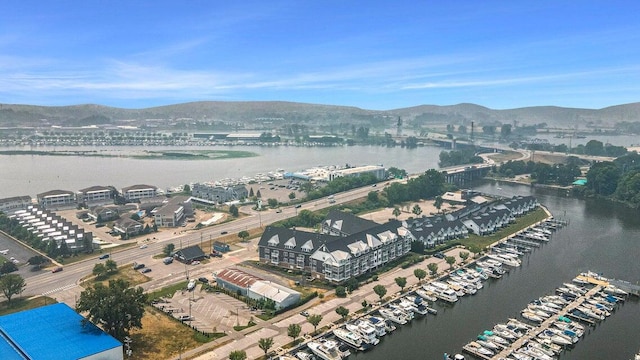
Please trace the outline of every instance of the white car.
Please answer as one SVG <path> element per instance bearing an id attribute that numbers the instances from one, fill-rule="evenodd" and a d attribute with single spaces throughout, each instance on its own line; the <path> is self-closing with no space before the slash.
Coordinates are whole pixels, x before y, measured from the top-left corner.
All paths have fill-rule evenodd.
<path id="1" fill-rule="evenodd" d="M 140 249 L 144 249 L 148 247 L 148 245 L 146 244 L 144 244 L 140 246 Z"/>
<path id="2" fill-rule="evenodd" d="M 193 279 L 191 279 L 188 284 L 187 286 L 187 290 L 190 291 L 194 289 L 196 285 L 196 281 Z"/>

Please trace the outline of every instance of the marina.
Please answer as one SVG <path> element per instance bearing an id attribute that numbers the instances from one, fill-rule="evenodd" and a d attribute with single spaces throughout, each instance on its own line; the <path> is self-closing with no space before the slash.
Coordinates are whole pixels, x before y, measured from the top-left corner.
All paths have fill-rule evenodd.
<path id="1" fill-rule="evenodd" d="M 405 294 L 397 298 L 393 298 L 379 307 L 344 324 L 335 326 L 329 333 L 319 336 L 309 343 L 300 345 L 293 353 L 308 351 L 317 354 L 323 349 L 318 345 L 328 341 L 330 345 L 336 344 L 348 347 L 356 353 L 371 351 L 380 343 L 381 338 L 389 334 L 398 327 L 406 326 L 418 319 L 436 315 L 439 311 L 433 306 L 440 302 L 452 305 L 465 297 L 474 295 L 484 287 L 483 281 L 495 281 L 508 271 L 508 267 L 515 268 L 521 266 L 521 258 L 529 254 L 532 248 L 522 245 L 516 248 L 509 245 L 505 247 L 506 242 L 500 242 L 493 245 L 491 251 L 485 256 L 463 267 L 453 269 L 437 279 L 408 290 Z M 474 341 L 466 345 L 463 350 L 485 359 L 490 359 L 492 354 L 504 351 L 512 346 L 512 341 L 517 341 L 516 335 L 508 328 L 495 328 L 491 331 L 486 331 Z M 552 223 L 554 231 L 567 223 L 556 220 L 548 220 L 531 226 L 544 226 Z M 529 330 L 534 327 L 512 319 L 510 325 Z M 537 240 L 542 244 L 549 242 L 552 232 L 541 233 L 547 240 Z M 546 305 L 535 305 L 545 309 Z M 532 311 L 543 312 L 539 308 Z"/>
<path id="2" fill-rule="evenodd" d="M 594 277 L 589 273 L 585 273 L 578 276 L 590 283 L 591 289 L 574 285 L 570 287 L 580 294 L 574 297 L 550 295 L 542 297 L 528 306 L 522 313 L 524 321 L 512 319 L 506 324 L 497 324 L 492 331 L 487 331 L 476 340 L 470 342 L 463 347 L 463 351 L 483 360 L 502 359 L 523 359 L 522 354 L 530 359 L 550 360 L 558 358 L 564 350 L 577 344 L 585 332 L 585 326 L 593 326 L 612 314 L 604 309 L 613 310 L 626 299 L 606 293 L 605 288 L 612 286 L 609 282 L 600 276 Z M 537 314 L 544 319 L 540 321 L 533 321 L 537 325 L 531 325 L 525 322 L 533 322 L 524 315 L 528 309 L 530 313 L 537 308 Z M 492 341 L 485 336 L 494 334 L 503 335 L 502 339 L 506 339 L 508 343 Z M 575 315 L 576 311 L 592 313 L 591 318 Z M 573 284 L 564 283 L 564 287 Z"/>

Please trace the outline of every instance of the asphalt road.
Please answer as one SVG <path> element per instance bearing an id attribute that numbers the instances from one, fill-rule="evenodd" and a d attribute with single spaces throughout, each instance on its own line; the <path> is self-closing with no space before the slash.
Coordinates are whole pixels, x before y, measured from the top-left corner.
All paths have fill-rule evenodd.
<path id="1" fill-rule="evenodd" d="M 110 257 L 120 265 L 141 261 L 153 270 L 148 274 L 152 280 L 142 286 L 147 290 L 167 285 L 185 278 L 187 271 L 193 272 L 193 276 L 214 272 L 249 259 L 257 259 L 256 240 L 242 245 L 243 249 L 221 259 L 214 259 L 204 266 L 198 268 L 186 267 L 181 264 L 163 265 L 160 259 L 153 259 L 153 256 L 161 253 L 166 244 L 173 243 L 177 248 L 181 245 L 198 244 L 202 241 L 216 240 L 222 236 L 222 231 L 230 234 L 265 226 L 274 222 L 295 216 L 299 211 L 307 209 L 313 211 L 364 197 L 371 191 L 381 190 L 384 185 L 380 184 L 376 187 L 369 186 L 333 195 L 336 203 L 330 204 L 327 198 L 319 199 L 301 204 L 298 209 L 294 206 L 282 207 L 280 213 L 272 209 L 258 212 L 253 210 L 248 206 L 240 210 L 250 215 L 233 221 L 183 233 L 167 233 L 148 243 L 147 248 L 141 249 L 137 246 L 121 249 L 114 248 Z M 76 263 L 65 265 L 63 271 L 55 273 L 48 271 L 31 273 L 28 266 L 22 266 L 22 274 L 27 284 L 22 296 L 34 296 L 44 294 L 55 297 L 59 300 L 73 304 L 75 298 L 81 289 L 78 285 L 80 279 L 90 274 L 94 266 L 99 260 L 100 253 L 96 253 L 95 257 Z M 0 246 L 0 250 L 9 249 L 11 255 L 24 262 L 35 253 L 31 250 L 6 238 L 0 237 Z M 61 293 L 67 291 L 66 297 Z"/>

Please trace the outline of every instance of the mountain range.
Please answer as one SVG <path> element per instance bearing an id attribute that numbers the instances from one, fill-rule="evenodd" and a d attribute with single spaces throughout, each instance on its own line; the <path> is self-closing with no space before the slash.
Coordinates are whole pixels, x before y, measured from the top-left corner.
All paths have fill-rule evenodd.
<path id="1" fill-rule="evenodd" d="M 57 125 L 61 126 L 116 125 L 129 124 L 134 126 L 150 122 L 202 121 L 207 122 L 244 123 L 271 121 L 289 124 L 295 123 L 319 125 L 342 124 L 370 124 L 389 123 L 389 119 L 401 119 L 406 124 L 469 124 L 473 121 L 477 126 L 507 124 L 530 125 L 545 123 L 549 126 L 566 128 L 591 127 L 609 127 L 621 122 L 629 122 L 640 121 L 640 102 L 619 105 L 598 109 L 571 108 L 551 106 L 540 106 L 498 110 L 468 103 L 447 106 L 427 105 L 381 111 L 363 109 L 355 107 L 275 101 L 264 102 L 258 101 L 237 102 L 221 101 L 201 101 L 138 109 L 129 109 L 90 104 L 66 106 L 46 106 L 11 104 L 0 104 L 0 127 L 33 127 Z"/>

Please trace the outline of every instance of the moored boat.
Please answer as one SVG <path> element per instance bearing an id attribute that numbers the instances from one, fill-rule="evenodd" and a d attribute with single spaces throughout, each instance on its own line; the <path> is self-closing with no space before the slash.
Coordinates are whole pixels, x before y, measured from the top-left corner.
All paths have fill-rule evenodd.
<path id="1" fill-rule="evenodd" d="M 323 360 L 342 360 L 343 356 L 339 349 L 338 342 L 331 340 L 324 340 L 323 342 L 311 341 L 306 344 L 312 352 L 318 357 Z"/>

